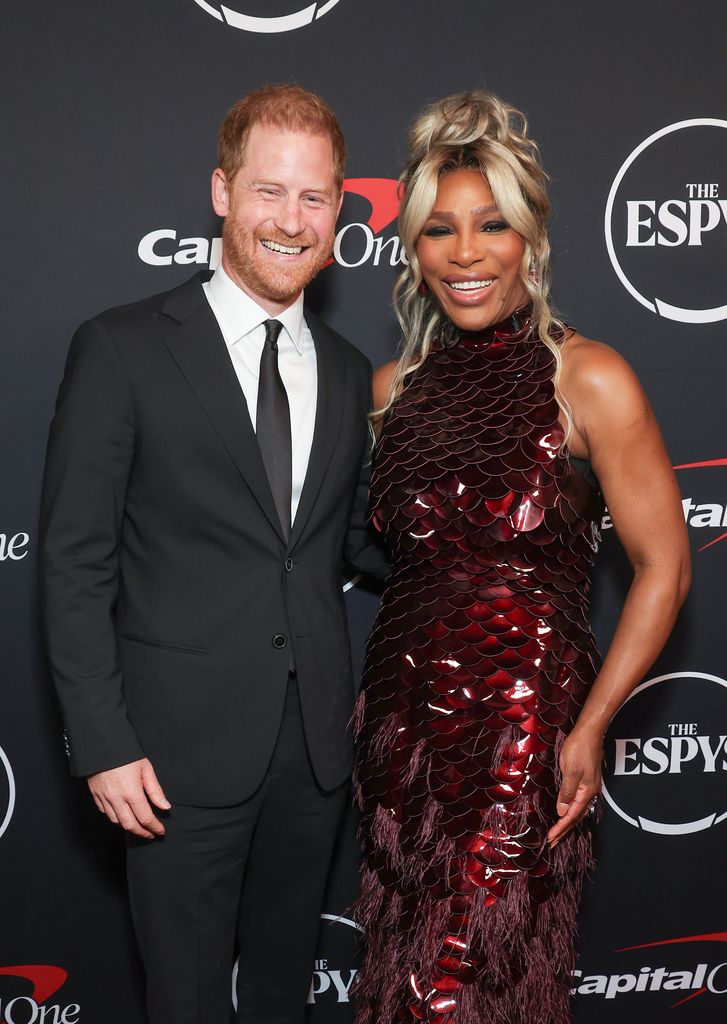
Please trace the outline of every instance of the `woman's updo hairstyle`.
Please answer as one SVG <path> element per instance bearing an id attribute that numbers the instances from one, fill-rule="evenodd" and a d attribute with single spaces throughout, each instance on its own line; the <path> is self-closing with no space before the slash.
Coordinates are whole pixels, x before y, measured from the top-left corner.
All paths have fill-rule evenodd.
<path id="1" fill-rule="evenodd" d="M 478 169 L 487 181 L 502 216 L 524 238 L 524 252 L 519 274 L 533 306 L 532 323 L 541 340 L 553 351 L 556 362 L 555 382 L 558 399 L 570 422 L 567 405 L 557 391 L 561 365 L 560 339 L 564 328 L 549 304 L 550 276 L 550 247 L 546 231 L 550 207 L 546 191 L 547 176 L 541 165 L 537 144 L 529 138 L 525 114 L 488 92 L 477 90 L 447 97 L 428 106 L 415 120 L 409 135 L 409 159 L 400 178 L 401 204 L 399 216 L 399 233 L 409 261 L 394 287 L 394 306 L 403 334 L 403 345 L 389 400 L 380 415 L 397 399 L 407 375 L 415 371 L 428 354 L 434 336 L 446 343 L 456 336 L 457 328 L 447 320 L 428 291 L 421 295 L 422 276 L 416 251 L 419 236 L 434 206 L 440 177 L 459 169 Z"/>

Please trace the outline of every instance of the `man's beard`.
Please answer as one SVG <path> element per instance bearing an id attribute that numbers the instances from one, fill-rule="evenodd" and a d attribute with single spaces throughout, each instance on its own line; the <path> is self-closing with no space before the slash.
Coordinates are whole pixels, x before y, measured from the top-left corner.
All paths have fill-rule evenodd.
<path id="1" fill-rule="evenodd" d="M 240 228 L 233 218 L 228 216 L 223 223 L 223 252 L 233 273 L 246 289 L 262 298 L 278 303 L 292 302 L 326 264 L 332 250 L 334 235 L 332 230 L 329 240 L 318 239 L 312 232 L 304 232 L 293 238 L 270 231 L 256 231 L 252 236 Z M 298 266 L 272 266 L 258 249 L 262 239 L 287 247 L 304 246 L 307 259 Z"/>

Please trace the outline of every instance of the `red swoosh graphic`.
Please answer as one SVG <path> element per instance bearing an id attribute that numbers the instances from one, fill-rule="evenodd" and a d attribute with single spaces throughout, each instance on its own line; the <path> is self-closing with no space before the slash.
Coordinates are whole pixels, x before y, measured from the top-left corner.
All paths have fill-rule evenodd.
<path id="1" fill-rule="evenodd" d="M 710 547 L 727 538 L 727 532 L 726 532 L 699 548 L 698 551 L 699 552 L 703 551 Z"/>
<path id="2" fill-rule="evenodd" d="M 349 178 L 344 180 L 343 191 L 360 195 L 370 202 L 372 210 L 368 223 L 375 234 L 379 233 L 399 215 L 400 199 L 398 193 L 398 182 L 392 179 L 384 178 Z"/>
<path id="3" fill-rule="evenodd" d="M 69 973 L 62 968 L 51 965 L 19 965 L 13 966 L 0 967 L 0 975 L 6 975 L 23 978 L 31 982 L 33 986 L 31 997 L 35 1002 L 41 1005 L 63 985 L 67 979 Z"/>
<path id="4" fill-rule="evenodd" d="M 727 932 L 716 932 L 662 940 L 625 947 L 615 950 L 619 952 L 683 943 L 711 941 L 722 942 L 727 942 Z"/>
<path id="5" fill-rule="evenodd" d="M 674 470 L 720 466 L 727 466 L 727 458 L 717 459 L 697 462 L 684 464 L 673 466 Z"/>
<path id="6" fill-rule="evenodd" d="M 716 942 L 727 942 L 727 932 L 716 932 L 663 940 L 626 947 L 615 951 L 619 952 L 649 948 L 675 944 L 699 942 L 711 941 Z M 688 996 L 671 1005 L 670 1008 L 674 1008 L 681 1005 L 694 998 L 703 994 L 709 990 L 705 987 L 692 993 Z"/>
<path id="7" fill-rule="evenodd" d="M 671 1005 L 670 1008 L 674 1008 L 681 1005 L 694 998 L 706 992 L 708 988 L 702 988 L 700 989 L 681 1000 L 676 1003 Z"/>

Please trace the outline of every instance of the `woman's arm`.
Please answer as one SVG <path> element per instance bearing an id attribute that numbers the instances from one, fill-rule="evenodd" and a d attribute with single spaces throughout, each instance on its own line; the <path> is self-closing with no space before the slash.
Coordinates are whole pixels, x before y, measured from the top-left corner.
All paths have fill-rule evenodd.
<path id="1" fill-rule="evenodd" d="M 610 647 L 585 704 L 561 751 L 560 765 L 563 776 L 557 804 L 559 819 L 547 836 L 553 846 L 586 815 L 591 799 L 600 791 L 603 738 L 609 722 L 655 660 L 668 637 L 690 584 L 690 552 L 679 492 L 658 425 L 638 379 L 626 362 L 613 349 L 575 334 L 566 342 L 561 387 L 571 406 L 574 423 L 570 449 L 575 456 L 589 458 L 602 489 L 613 524 L 635 572 Z"/>

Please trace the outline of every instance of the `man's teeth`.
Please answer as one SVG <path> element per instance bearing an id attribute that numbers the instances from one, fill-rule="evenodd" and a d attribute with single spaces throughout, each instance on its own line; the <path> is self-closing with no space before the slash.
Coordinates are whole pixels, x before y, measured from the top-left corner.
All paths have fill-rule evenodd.
<path id="1" fill-rule="evenodd" d="M 262 240 L 261 244 L 270 250 L 276 252 L 289 255 L 299 255 L 303 250 L 303 246 L 285 246 L 273 241 L 267 240 Z"/>
<path id="2" fill-rule="evenodd" d="M 448 282 L 449 287 L 458 290 L 466 291 L 467 290 L 475 290 L 488 287 L 493 283 L 493 279 L 489 279 L 487 280 L 452 282 Z"/>

